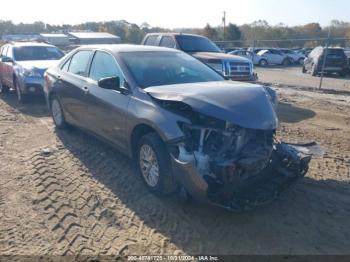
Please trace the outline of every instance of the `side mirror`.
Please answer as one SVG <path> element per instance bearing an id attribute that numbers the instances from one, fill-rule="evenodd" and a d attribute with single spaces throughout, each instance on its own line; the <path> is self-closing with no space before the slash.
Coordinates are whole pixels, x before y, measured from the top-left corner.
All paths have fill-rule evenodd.
<path id="1" fill-rule="evenodd" d="M 115 90 L 119 91 L 120 85 L 120 78 L 118 77 L 106 77 L 108 78 L 103 78 L 98 81 L 98 86 L 105 89 Z"/>
<path id="2" fill-rule="evenodd" d="M 7 63 L 13 63 L 14 62 L 12 58 L 8 57 L 2 57 L 1 60 L 2 62 Z"/>
<path id="3" fill-rule="evenodd" d="M 109 77 L 103 78 L 98 81 L 98 86 L 105 89 L 115 90 L 120 92 L 122 94 L 126 95 L 130 94 L 130 90 L 129 90 L 126 82 L 125 81 L 125 86 L 121 86 L 120 79 L 120 78 L 116 76 L 117 77 Z"/>

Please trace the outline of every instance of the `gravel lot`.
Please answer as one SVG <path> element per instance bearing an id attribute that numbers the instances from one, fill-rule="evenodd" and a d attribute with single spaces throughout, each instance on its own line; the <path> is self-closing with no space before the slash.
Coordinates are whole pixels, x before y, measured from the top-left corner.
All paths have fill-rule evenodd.
<path id="1" fill-rule="evenodd" d="M 46 254 L 50 255 L 69 254 L 93 256 L 99 254 L 121 255 L 130 254 L 321 254 L 349 254 L 350 236 L 350 95 L 315 93 L 281 86 L 278 89 L 281 101 L 279 107 L 280 124 L 279 137 L 290 142 L 304 142 L 315 141 L 326 149 L 327 153 L 313 159 L 306 178 L 272 204 L 256 210 L 240 214 L 229 213 L 223 210 L 191 203 L 183 206 L 173 198 L 160 199 L 149 193 L 132 170 L 132 162 L 108 146 L 76 129 L 61 131 L 55 129 L 42 100 L 38 99 L 33 103 L 25 105 L 18 104 L 13 93 L 0 96 L 0 254 L 17 255 Z M 258 69 L 260 80 L 268 82 L 287 81 L 285 70 L 277 69 Z M 288 72 L 307 78 L 312 77 L 299 74 L 299 69 L 289 67 Z M 296 84 L 300 81 L 292 76 L 287 77 Z M 346 84 L 345 80 L 329 79 L 333 81 Z"/>
<path id="2" fill-rule="evenodd" d="M 319 87 L 320 78 L 319 76 L 315 77 L 311 76 L 311 74 L 303 74 L 301 71 L 301 67 L 297 66 L 287 67 L 272 66 L 267 68 L 255 67 L 258 74 L 259 80 L 264 83 L 271 83 L 275 85 L 290 86 L 296 87 L 317 88 Z M 335 75 L 325 76 L 323 80 L 322 88 L 328 90 L 348 91 L 350 94 L 350 77 L 348 74 L 346 77 L 342 78 Z"/>

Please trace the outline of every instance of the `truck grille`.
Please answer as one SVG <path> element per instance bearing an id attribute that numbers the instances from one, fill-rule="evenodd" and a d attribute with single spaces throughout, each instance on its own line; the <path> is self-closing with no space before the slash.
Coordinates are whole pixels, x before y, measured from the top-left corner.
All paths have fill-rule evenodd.
<path id="1" fill-rule="evenodd" d="M 246 62 L 227 62 L 228 74 L 230 76 L 234 77 L 247 76 L 251 75 L 251 73 L 250 64 Z"/>

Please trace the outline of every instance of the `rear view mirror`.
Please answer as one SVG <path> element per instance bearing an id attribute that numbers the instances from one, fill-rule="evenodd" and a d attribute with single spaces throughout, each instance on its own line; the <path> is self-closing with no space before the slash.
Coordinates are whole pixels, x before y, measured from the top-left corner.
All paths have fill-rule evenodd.
<path id="1" fill-rule="evenodd" d="M 98 86 L 105 89 L 115 90 L 119 91 L 120 87 L 120 78 L 116 76 L 117 77 L 111 77 L 103 78 L 98 81 Z"/>

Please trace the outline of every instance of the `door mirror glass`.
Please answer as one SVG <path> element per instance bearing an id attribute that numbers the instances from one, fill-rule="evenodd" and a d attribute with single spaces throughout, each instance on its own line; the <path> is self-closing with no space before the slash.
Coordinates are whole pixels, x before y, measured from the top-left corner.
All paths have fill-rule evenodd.
<path id="1" fill-rule="evenodd" d="M 120 78 L 116 76 L 117 77 L 111 77 L 101 78 L 98 82 L 98 86 L 105 89 L 115 90 L 119 91 L 120 87 Z"/>

